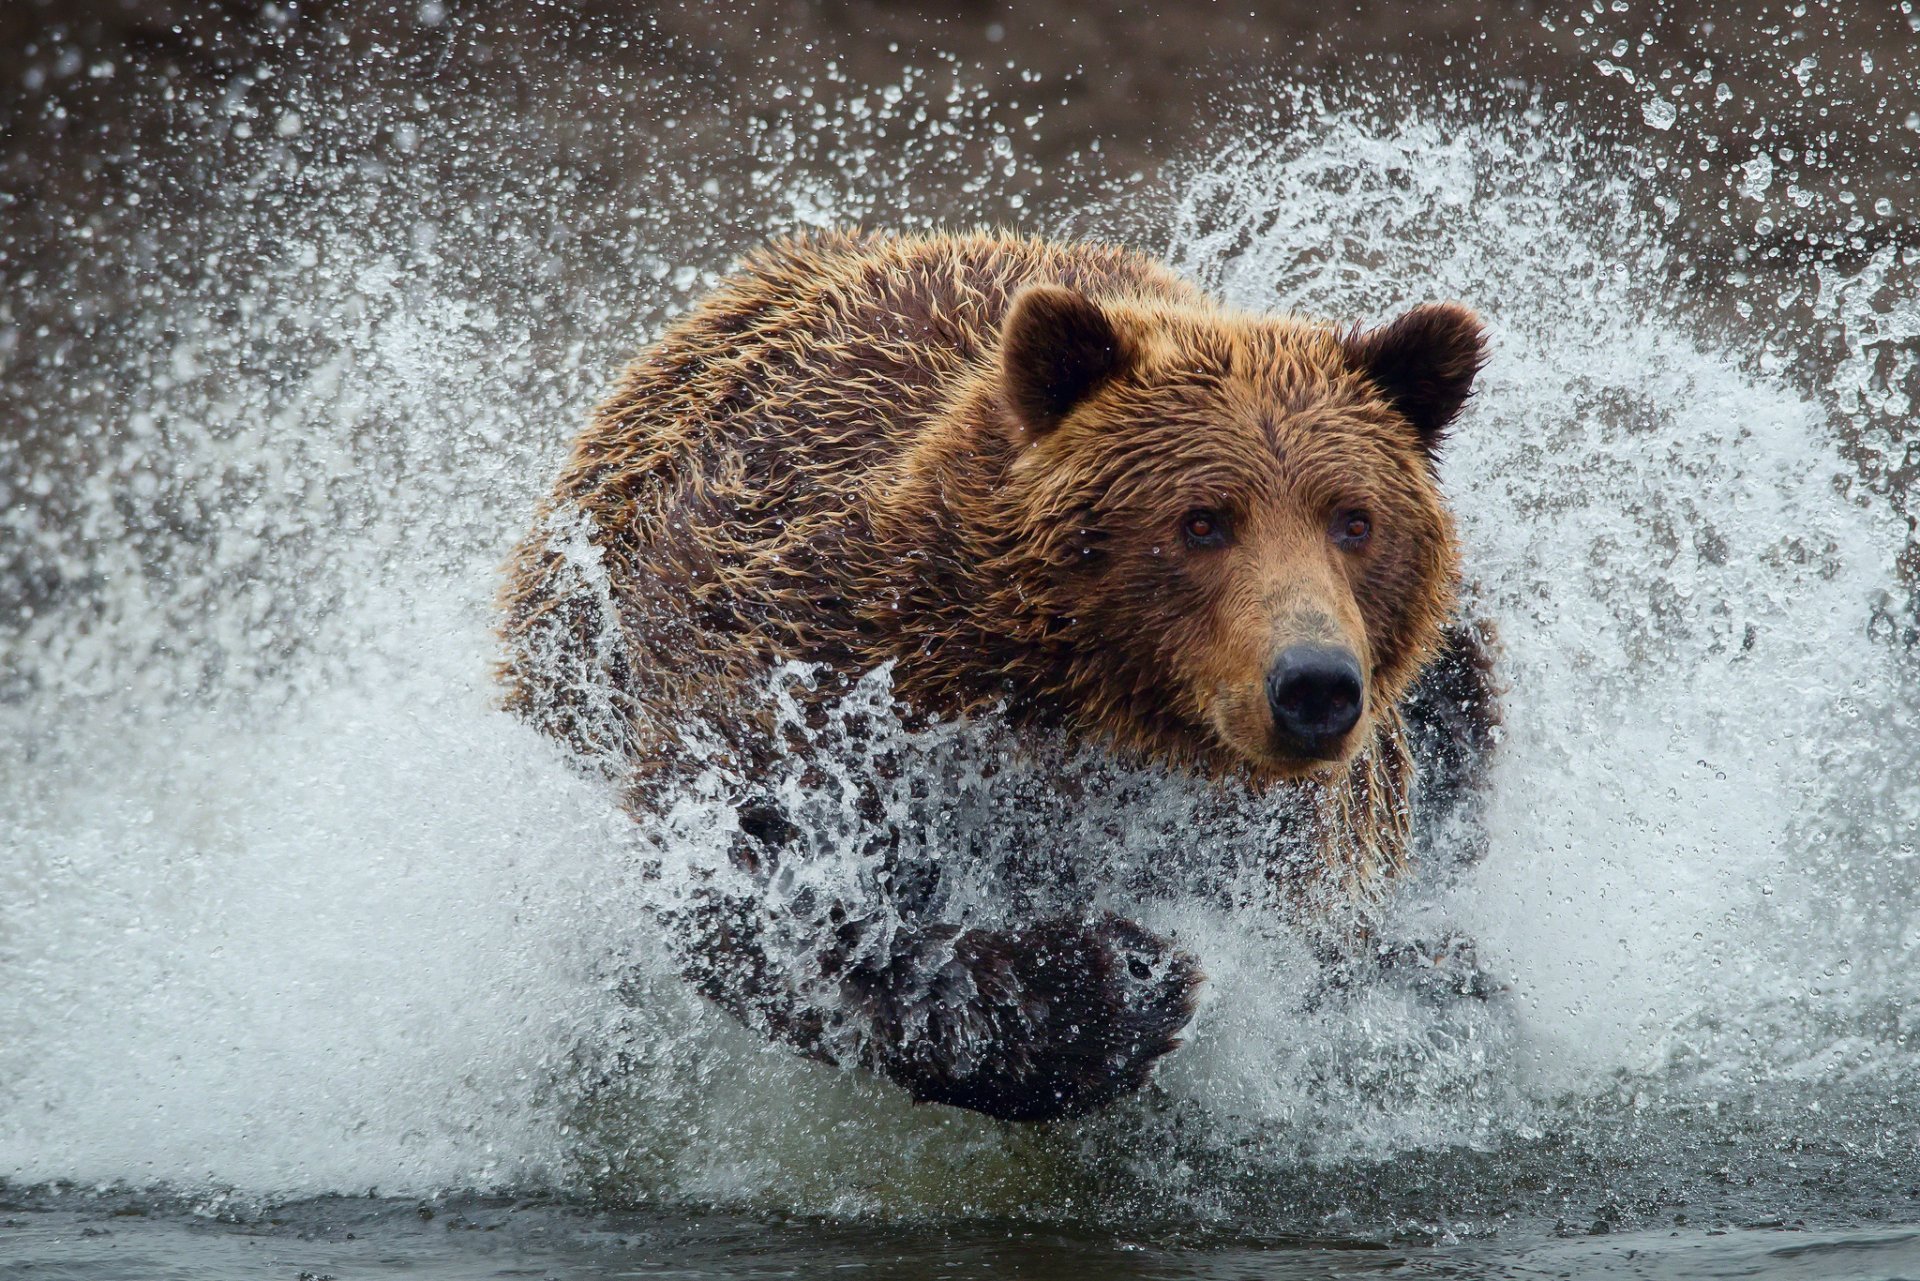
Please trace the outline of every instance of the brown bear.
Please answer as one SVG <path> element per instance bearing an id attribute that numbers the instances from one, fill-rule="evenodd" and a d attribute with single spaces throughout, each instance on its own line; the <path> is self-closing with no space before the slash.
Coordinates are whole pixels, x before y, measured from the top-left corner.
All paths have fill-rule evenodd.
<path id="1" fill-rule="evenodd" d="M 1287 814 L 1310 858 L 1254 850 L 1283 890 L 1363 899 L 1408 862 L 1413 737 L 1429 743 L 1448 787 L 1470 777 L 1491 709 L 1483 652 L 1449 629 L 1460 571 L 1454 527 L 1435 480 L 1434 455 L 1484 359 L 1480 322 L 1460 305 L 1427 305 L 1365 332 L 1229 309 L 1154 261 L 1121 248 L 992 234 L 900 236 L 859 232 L 790 238 L 754 254 L 628 367 L 579 439 L 531 535 L 513 555 L 504 600 L 508 705 L 617 773 L 635 814 L 656 814 L 678 779 L 719 765 L 738 822 L 728 872 L 662 914 L 686 972 L 702 991 L 748 1024 L 817 1058 L 879 1070 L 921 1099 L 1021 1120 L 1083 1114 L 1139 1086 L 1191 1016 L 1200 971 L 1195 958 L 1128 919 L 1096 910 L 1053 912 L 992 929 L 944 918 L 928 884 L 956 864 L 953 850 L 902 868 L 890 846 L 867 903 L 772 891 L 776 877 L 811 847 L 805 815 L 760 782 L 805 743 L 767 707 L 766 674 L 796 659 L 812 666 L 819 698 L 885 668 L 899 714 L 914 724 L 988 718 L 1015 736 L 1199 781 L 1233 803 Z M 1043 869 L 1068 855 L 1032 850 Z"/>

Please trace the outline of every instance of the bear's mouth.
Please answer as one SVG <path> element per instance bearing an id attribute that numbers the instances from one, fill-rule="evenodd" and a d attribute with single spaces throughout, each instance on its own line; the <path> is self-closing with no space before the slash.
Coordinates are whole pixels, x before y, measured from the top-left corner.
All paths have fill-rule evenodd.
<path id="1" fill-rule="evenodd" d="M 1309 770 L 1315 765 L 1344 763 L 1351 754 L 1350 746 L 1356 736 L 1350 733 L 1333 740 L 1320 739 L 1308 741 L 1298 740 L 1276 729 L 1273 738 L 1273 747 L 1270 754 L 1279 759 L 1294 762 Z"/>
<path id="2" fill-rule="evenodd" d="M 1336 773 L 1350 761 L 1361 738 L 1357 730 L 1341 737 L 1338 741 L 1306 744 L 1291 741 L 1276 733 L 1258 763 L 1289 777 L 1297 778 L 1318 777 Z"/>

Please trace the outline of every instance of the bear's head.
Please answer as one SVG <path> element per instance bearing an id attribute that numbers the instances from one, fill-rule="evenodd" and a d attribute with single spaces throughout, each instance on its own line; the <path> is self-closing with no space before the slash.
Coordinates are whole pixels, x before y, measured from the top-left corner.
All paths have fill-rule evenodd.
<path id="1" fill-rule="evenodd" d="M 996 371 L 1000 424 L 1012 441 L 1000 501 L 1008 572 L 1044 608 L 1052 647 L 1080 713 L 1136 747 L 1267 777 L 1301 777 L 1347 761 L 1369 741 L 1373 719 L 1395 704 L 1434 651 L 1455 599 L 1459 563 L 1454 527 L 1433 470 L 1444 433 L 1466 400 L 1485 353 L 1480 323 L 1470 310 L 1451 304 L 1421 306 L 1378 330 L 1342 332 L 1302 321 L 1154 301 L 1096 299 L 1066 287 L 1039 284 L 1016 295 L 1003 325 Z"/>

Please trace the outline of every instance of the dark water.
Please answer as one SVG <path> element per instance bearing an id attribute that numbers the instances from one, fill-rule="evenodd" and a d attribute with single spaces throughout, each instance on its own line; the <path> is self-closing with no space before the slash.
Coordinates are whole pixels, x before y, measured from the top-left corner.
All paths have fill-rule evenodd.
<path id="1" fill-rule="evenodd" d="M 1820 1281 L 1920 1276 L 1920 1230 L 1874 1222 L 1840 1229 L 1769 1220 L 1720 1227 L 1567 1233 L 1440 1244 L 1284 1237 L 1265 1240 L 1181 1239 L 1179 1233 L 1071 1231 L 1012 1221 L 915 1228 L 653 1210 L 609 1211 L 506 1198 L 433 1199 L 329 1198 L 287 1204 L 256 1216 L 187 1213 L 135 1199 L 63 1198 L 35 1211 L 8 1210 L 0 1225 L 0 1260 L 21 1278 L 140 1278 L 209 1281 L 270 1276 L 297 1278 L 416 1277 L 429 1279 L 534 1276 L 563 1281 L 624 1277 L 701 1278 L 854 1276 L 942 1281 L 974 1277 L 1180 1279 L 1387 1277 L 1486 1278 L 1614 1277 L 1656 1279 L 1743 1278 Z"/>
<path id="2" fill-rule="evenodd" d="M 1920 1027 L 1920 712 L 1913 615 L 1917 243 L 1860 146 L 1912 136 L 1897 95 L 1864 106 L 1837 8 L 1812 66 L 1789 32 L 1746 44 L 1733 82 L 1789 84 L 1796 131 L 1853 103 L 1831 149 L 1753 127 L 1751 99 L 1720 98 L 1696 28 L 1682 50 L 1585 7 L 1556 17 L 1641 133 L 1611 132 L 1475 54 L 1437 87 L 1373 69 L 1313 92 L 1278 78 L 1240 80 L 1161 156 L 1117 116 L 1108 148 L 1049 133 L 1056 83 L 937 56 L 856 69 L 821 48 L 689 49 L 673 24 L 556 18 L 524 26 L 436 5 L 380 21 L 264 21 L 268 36 L 104 50 L 46 35 L 13 95 L 0 252 L 0 1271 L 32 1277 L 417 1276 L 1920 1276 Z M 1464 928 L 1510 989 L 1494 1002 L 1443 1002 L 1383 984 L 1329 1000 L 1303 941 L 1258 914 L 1200 902 L 1150 906 L 1203 954 L 1211 981 L 1189 1039 L 1143 1096 L 1087 1121 L 1025 1131 L 934 1108 L 758 1044 L 683 990 L 651 935 L 636 851 L 688 868 L 712 850 L 717 814 L 636 830 L 609 795 L 493 704 L 489 610 L 496 569 L 609 371 L 740 251 L 781 229 L 851 222 L 917 227 L 998 219 L 1039 233 L 1124 237 L 1244 306 L 1368 320 L 1435 296 L 1470 300 L 1490 321 L 1494 358 L 1443 466 L 1463 524 L 1475 610 L 1500 621 L 1511 693 L 1479 863 L 1454 866 L 1443 843 L 1390 907 L 1397 928 Z M 1133 854 L 1185 812 L 1172 787 L 1103 815 Z"/>

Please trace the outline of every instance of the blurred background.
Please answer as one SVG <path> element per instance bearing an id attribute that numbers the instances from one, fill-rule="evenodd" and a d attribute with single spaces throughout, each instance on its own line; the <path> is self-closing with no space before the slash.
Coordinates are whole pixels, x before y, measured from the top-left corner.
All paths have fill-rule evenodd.
<path id="1" fill-rule="evenodd" d="M 1755 245 L 1748 226 L 1764 215 L 1760 268 L 1811 243 L 1857 257 L 1912 231 L 1920 196 L 1920 17 L 1909 0 L 1822 4 L 1723 0 L 1436 0 L 1432 3 L 1236 1 L 1232 3 L 851 3 L 844 0 L 484 4 L 461 0 L 368 4 L 339 0 L 269 3 L 169 0 L 14 0 L 0 11 L 0 121 L 8 149 L 5 196 L 13 210 L 106 194 L 145 111 L 141 81 L 164 75 L 184 97 L 200 92 L 286 93 L 285 78 L 371 64 L 412 85 L 504 104 L 556 126 L 590 113 L 593 87 L 616 75 L 624 86 L 668 89 L 690 150 L 701 137 L 806 109 L 780 92 L 778 68 L 828 67 L 855 84 L 893 83 L 903 67 L 960 64 L 991 98 L 1042 116 L 1029 148 L 1041 167 L 1068 166 L 1096 147 L 1114 168 L 1149 171 L 1206 135 L 1237 88 L 1253 82 L 1500 88 L 1569 109 L 1588 133 L 1631 141 L 1651 165 L 1673 172 L 1683 208 L 1673 239 L 1695 253 L 1724 259 Z M 1758 143 L 1776 164 L 1762 201 L 1726 208 Z M 571 139 L 587 165 L 640 159 L 581 129 Z M 378 150 L 381 130 L 334 142 Z M 60 139 L 87 139 L 85 159 L 71 154 Z"/>

